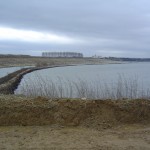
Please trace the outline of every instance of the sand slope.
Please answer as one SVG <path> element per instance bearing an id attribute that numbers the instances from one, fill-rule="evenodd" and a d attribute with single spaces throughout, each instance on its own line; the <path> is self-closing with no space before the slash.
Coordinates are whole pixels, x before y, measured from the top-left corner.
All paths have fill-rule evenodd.
<path id="1" fill-rule="evenodd" d="M 119 101 L 105 100 L 72 100 L 68 99 L 54 100 L 38 97 L 39 98 L 28 98 L 11 95 L 9 96 L 4 95 L 0 95 L 0 149 L 60 149 L 82 149 L 119 150 L 128 150 L 150 150 L 150 100 L 123 100 Z"/>

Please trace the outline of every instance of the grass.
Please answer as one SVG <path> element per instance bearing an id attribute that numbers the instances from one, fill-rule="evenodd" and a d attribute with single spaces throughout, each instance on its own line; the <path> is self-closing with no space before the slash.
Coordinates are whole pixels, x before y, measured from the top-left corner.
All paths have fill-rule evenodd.
<path id="1" fill-rule="evenodd" d="M 16 94 L 20 94 L 25 95 L 29 97 L 35 97 L 39 96 L 51 98 L 73 98 L 94 99 L 112 99 L 116 100 L 127 99 L 131 99 L 144 98 L 149 99 L 150 97 L 150 89 L 143 89 L 141 81 L 140 82 L 136 76 L 135 76 L 131 78 L 127 78 L 123 75 L 118 75 L 118 79 L 117 82 L 113 81 L 110 83 L 104 81 L 100 78 L 93 80 L 89 81 L 82 79 L 78 79 L 74 81 L 71 81 L 67 79 L 63 79 L 59 77 L 58 76 L 56 81 L 52 81 L 52 80 L 48 78 L 44 78 L 41 76 L 36 74 L 33 78 L 26 78 L 23 80 L 21 85 L 19 86 L 19 90 L 16 91 Z"/>
<path id="2" fill-rule="evenodd" d="M 31 125 L 50 125 L 54 124 L 70 126 L 81 126 L 93 128 L 102 128 L 110 127 L 124 123 L 134 124 L 135 123 L 150 123 L 150 100 L 124 100 L 120 101 L 112 100 L 92 100 L 70 99 L 57 99 L 53 100 L 46 98 L 39 97 L 35 98 L 28 98 L 20 96 L 10 95 L 0 95 L 0 125 L 24 125 L 22 126 Z"/>
<path id="3" fill-rule="evenodd" d="M 20 57 L 22 58 L 18 57 L 4 57 L 0 58 L 0 67 L 4 67 L 19 66 L 41 66 L 45 65 L 49 66 L 54 65 L 63 65 L 80 64 L 100 64 L 117 63 L 121 63 L 121 61 L 114 61 L 106 59 L 102 59 L 88 58 L 51 58 L 35 57 Z"/>

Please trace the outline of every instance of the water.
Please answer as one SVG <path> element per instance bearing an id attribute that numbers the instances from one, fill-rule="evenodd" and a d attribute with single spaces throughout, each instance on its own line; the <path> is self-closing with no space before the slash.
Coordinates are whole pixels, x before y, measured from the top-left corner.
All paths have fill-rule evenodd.
<path id="1" fill-rule="evenodd" d="M 12 67 L 4 68 L 0 68 L 0 78 L 5 76 L 9 74 L 10 73 L 14 72 L 23 68 L 29 67 L 27 66 L 24 67 Z"/>
<path id="2" fill-rule="evenodd" d="M 72 97 L 103 98 L 107 98 L 112 97 L 116 98 L 118 96 L 133 97 L 138 98 L 140 93 L 149 95 L 150 79 L 149 77 L 150 73 L 150 63 L 142 63 L 138 63 L 118 64 L 96 65 L 71 66 L 46 69 L 33 72 L 26 75 L 25 76 L 16 91 L 16 94 L 22 94 L 35 96 L 39 95 L 43 96 L 56 97 Z"/>

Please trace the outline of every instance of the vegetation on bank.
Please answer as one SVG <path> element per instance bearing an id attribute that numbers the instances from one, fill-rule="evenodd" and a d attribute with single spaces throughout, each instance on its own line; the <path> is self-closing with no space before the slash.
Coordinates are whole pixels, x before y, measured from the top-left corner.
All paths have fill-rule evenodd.
<path id="1" fill-rule="evenodd" d="M 58 66 L 62 66 L 84 64 L 102 64 L 115 63 L 119 63 L 121 62 L 117 62 L 103 59 L 87 58 L 52 58 L 34 57 L 30 57 L 22 55 L 20 56 L 15 56 L 11 55 L 5 56 L 1 55 L 3 56 L 0 56 L 0 67 L 4 67 L 21 66 L 34 66 L 36 67 L 29 70 L 27 69 L 29 68 L 23 69 L 22 69 L 13 73 L 9 74 L 6 76 L 2 78 L 0 78 L 0 93 L 3 94 L 13 94 L 15 89 L 16 89 L 20 82 L 22 78 L 25 74 L 42 68 Z"/>
<path id="2" fill-rule="evenodd" d="M 87 81 L 83 79 L 76 79 L 76 81 L 71 81 L 67 79 L 63 79 L 59 77 L 55 77 L 58 79 L 54 81 L 53 81 L 49 78 L 45 78 L 35 73 L 33 78 L 23 78 L 24 75 L 33 71 L 41 69 L 46 67 L 35 67 L 33 68 L 25 68 L 9 74 L 7 76 L 0 78 L 0 94 L 13 94 L 15 93 L 24 95 L 28 97 L 35 97 L 40 96 L 50 98 L 73 98 L 94 99 L 116 99 L 114 100 L 120 99 L 118 100 L 125 99 L 138 99 L 136 98 L 149 99 L 150 97 L 150 90 L 148 87 L 147 89 L 142 87 L 142 83 L 140 82 L 136 76 L 135 77 L 127 78 L 123 75 L 118 75 L 118 80 L 114 82 L 109 83 L 105 81 L 99 77 L 90 81 Z M 19 85 L 19 90 L 16 90 L 21 81 L 22 79 L 22 82 L 20 86 Z"/>
<path id="3" fill-rule="evenodd" d="M 19 66 L 36 66 L 43 65 L 41 66 L 45 65 L 47 66 L 56 65 L 63 65 L 80 64 L 100 64 L 117 63 L 121 63 L 121 61 L 115 61 L 107 59 L 93 58 L 52 58 L 36 57 L 4 57 L 0 58 L 0 67 L 4 67 Z"/>
<path id="4" fill-rule="evenodd" d="M 0 125 L 50 125 L 55 124 L 69 126 L 80 126 L 98 129 L 103 128 L 110 128 L 122 124 L 136 124 L 134 123 L 143 124 L 150 124 L 150 101 L 148 100 L 136 99 L 138 100 L 124 100 L 120 101 L 112 100 L 92 100 L 70 99 L 55 99 L 53 100 L 45 98 L 40 97 L 34 98 L 28 98 L 20 96 L 10 95 L 0 95 Z"/>
<path id="5" fill-rule="evenodd" d="M 25 95 L 28 97 L 35 97 L 40 96 L 50 98 L 73 98 L 94 99 L 110 99 L 114 100 L 131 99 L 138 99 L 136 98 L 149 99 L 150 97 L 150 89 L 148 88 L 143 88 L 142 83 L 136 76 L 126 78 L 124 75 L 118 75 L 118 77 L 117 81 L 111 81 L 111 83 L 103 80 L 102 78 L 98 77 L 97 78 L 90 81 L 88 80 L 77 78 L 79 79 L 75 79 L 75 81 L 71 81 L 68 79 L 58 77 L 57 76 L 55 81 L 53 81 L 48 77 L 42 77 L 41 75 L 34 73 L 31 78 L 28 76 L 22 80 L 22 82 L 18 90 L 14 93 L 19 94 Z"/>
<path id="6" fill-rule="evenodd" d="M 104 81 L 103 82 L 101 78 L 98 80 L 91 80 L 90 82 L 85 80 L 78 79 L 78 81 L 70 81 L 65 79 L 65 80 L 58 77 L 58 81 L 56 82 L 51 80 L 47 78 L 46 80 L 39 76 L 36 77 L 36 80 L 33 81 L 29 79 L 28 81 L 24 80 L 23 81 L 23 86 L 21 86 L 19 93 L 20 94 L 28 96 L 35 97 L 39 96 L 51 98 L 72 98 L 95 99 L 131 99 L 135 99 L 140 98 L 149 99 L 150 97 L 150 89 L 144 89 L 139 83 L 138 79 L 136 78 L 128 78 L 128 79 L 123 76 L 119 75 L 117 81 L 115 82 L 108 83 Z M 51 67 L 62 66 L 74 64 L 89 64 L 87 63 L 93 64 L 114 63 L 114 61 L 110 62 L 109 61 L 104 59 L 82 58 L 52 58 L 32 57 L 2 57 L 0 61 L 0 65 L 3 64 L 3 60 L 7 66 L 8 61 L 12 61 L 14 59 L 16 59 L 13 64 L 18 63 L 16 64 L 28 62 L 31 64 L 31 62 L 38 67 L 29 68 L 26 68 L 19 70 L 4 77 L 0 78 L 0 94 L 13 94 L 20 82 L 23 76 L 28 73 L 37 70 L 44 68 Z M 5 61 L 7 61 L 8 60 L 7 64 Z M 26 61 L 29 60 L 31 61 Z"/>
<path id="7" fill-rule="evenodd" d="M 102 84 L 99 82 L 93 87 L 85 81 L 81 80 L 76 82 L 63 81 L 58 78 L 60 84 L 58 85 L 54 82 L 48 80 L 44 81 L 39 75 L 36 81 L 41 84 L 36 85 L 34 81 L 28 82 L 22 90 L 23 94 L 30 97 L 18 95 L 9 95 L 12 91 L 12 94 L 17 87 L 24 74 L 25 74 L 33 70 L 24 69 L 26 70 L 17 71 L 0 79 L 0 94 L 0 106 L 0 120 L 1 140 L 0 144 L 1 149 L 10 149 L 10 147 L 16 149 L 25 149 L 29 148 L 41 149 L 45 148 L 58 149 L 66 149 L 71 148 L 78 149 L 88 149 L 89 147 L 92 149 L 144 149 L 149 149 L 149 141 L 150 109 L 150 94 L 149 90 L 139 89 L 137 78 L 131 79 L 126 79 L 121 76 L 118 78 L 118 82 L 109 87 L 107 84 Z M 41 67 L 49 65 L 49 64 L 41 62 L 36 64 L 36 66 Z M 76 92 L 78 98 L 70 99 Z M 67 83 L 68 84 L 67 91 L 63 91 Z M 71 147 L 70 143 L 75 145 Z M 44 97 L 36 97 L 39 95 Z M 139 126 L 141 130 L 137 130 Z M 122 132 L 119 131 L 120 127 Z M 65 96 L 66 93 L 69 96 Z M 135 98 L 142 97 L 139 99 Z M 36 86 L 38 90 L 37 92 Z M 69 98 L 62 98 L 67 97 Z M 118 100 L 111 100 L 116 99 Z"/>

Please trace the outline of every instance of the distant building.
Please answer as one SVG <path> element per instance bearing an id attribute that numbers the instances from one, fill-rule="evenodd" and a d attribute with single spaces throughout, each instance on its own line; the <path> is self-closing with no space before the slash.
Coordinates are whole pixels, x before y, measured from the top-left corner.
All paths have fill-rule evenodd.
<path id="1" fill-rule="evenodd" d="M 104 58 L 101 56 L 94 55 L 94 56 L 91 57 L 93 58 Z"/>
<path id="2" fill-rule="evenodd" d="M 82 58 L 83 56 L 83 54 L 82 53 L 70 52 L 43 52 L 42 55 L 42 57 L 46 57 L 57 58 Z"/>

